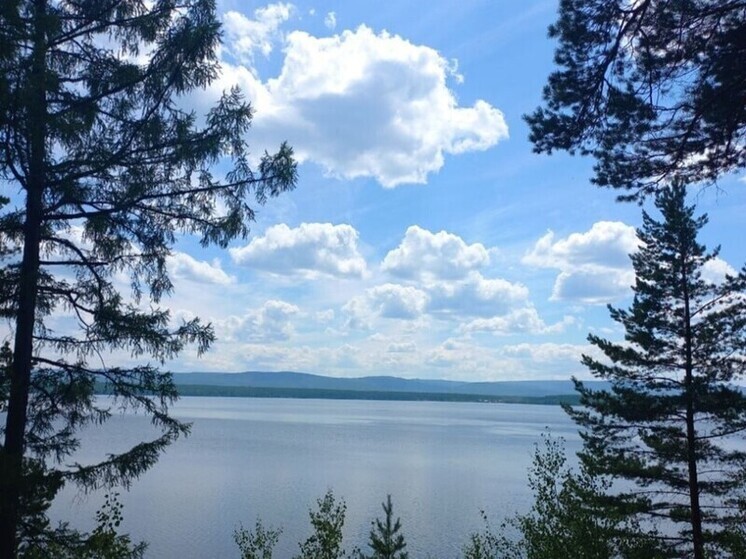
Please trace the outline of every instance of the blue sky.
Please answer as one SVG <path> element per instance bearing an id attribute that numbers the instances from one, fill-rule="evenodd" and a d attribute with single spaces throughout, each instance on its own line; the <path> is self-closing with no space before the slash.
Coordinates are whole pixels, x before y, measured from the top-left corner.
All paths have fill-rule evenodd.
<path id="1" fill-rule="evenodd" d="M 248 139 L 256 155 L 288 140 L 300 160 L 298 188 L 259 209 L 251 238 L 236 242 L 227 250 L 203 249 L 189 236 L 180 239 L 168 264 L 177 290 L 165 303 L 177 318 L 198 315 L 213 323 L 220 341 L 201 359 L 189 351 L 168 366 L 175 371 L 293 370 L 340 376 L 387 374 L 408 377 L 483 380 L 567 378 L 571 374 L 585 376 L 579 361 L 589 331 L 617 339 L 622 335 L 608 317 L 605 304 L 628 304 L 632 275 L 627 253 L 635 249 L 634 227 L 640 223 L 640 208 L 615 202 L 615 193 L 589 185 L 592 161 L 563 155 L 533 155 L 522 116 L 540 104 L 541 90 L 552 67 L 553 46 L 545 31 L 556 15 L 557 1 L 411 2 L 302 2 L 269 4 L 219 1 L 225 36 L 221 77 L 208 90 L 196 92 L 182 102 L 200 112 L 226 88 L 238 84 L 253 103 L 257 114 Z M 712 219 L 702 238 L 710 245 L 723 244 L 722 257 L 708 272 L 714 278 L 746 261 L 746 248 L 738 236 L 746 205 L 742 176 L 724 177 L 719 188 L 693 189 L 693 197 Z"/>

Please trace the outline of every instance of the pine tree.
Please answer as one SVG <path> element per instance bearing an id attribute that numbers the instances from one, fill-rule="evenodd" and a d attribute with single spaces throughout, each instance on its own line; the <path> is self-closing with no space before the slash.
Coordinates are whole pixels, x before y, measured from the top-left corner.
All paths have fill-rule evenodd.
<path id="1" fill-rule="evenodd" d="M 408 555 L 405 549 L 407 545 L 404 537 L 401 531 L 401 522 L 399 518 L 394 521 L 391 495 L 387 495 L 387 501 L 381 504 L 385 515 L 382 521 L 379 517 L 373 522 L 369 537 L 369 545 L 373 553 L 366 559 L 407 559 Z"/>
<path id="2" fill-rule="evenodd" d="M 211 327 L 195 319 L 178 324 L 158 302 L 172 290 L 165 263 L 178 234 L 194 235 L 204 244 L 226 245 L 234 238 L 246 235 L 253 216 L 252 197 L 259 203 L 294 186 L 297 173 L 290 148 L 283 145 L 276 155 L 265 154 L 255 171 L 251 168 L 245 137 L 253 111 L 236 88 L 227 92 L 202 120 L 181 106 L 190 91 L 207 86 L 219 72 L 215 53 L 220 34 L 213 0 L 11 0 L 0 3 L 0 179 L 8 190 L 0 219 L 2 271 L 0 275 L 0 315 L 9 319 L 13 336 L 9 366 L 2 368 L 0 409 L 6 414 L 0 458 L 0 557 L 9 558 L 50 536 L 43 509 L 62 484 L 75 482 L 85 489 L 129 483 L 153 464 L 164 447 L 189 428 L 168 415 L 168 406 L 177 395 L 169 375 L 158 368 L 190 344 L 205 352 L 214 337 Z M 92 397 L 96 384 L 105 384 L 122 404 L 144 408 L 162 434 L 98 465 L 62 466 L 77 447 L 76 431 L 84 425 L 105 421 L 110 412 Z M 112 351 L 131 358 L 124 367 L 106 365 Z M 66 326 L 54 329 L 49 317 L 53 315 Z M 121 289 L 123 276 L 132 289 Z"/>
<path id="3" fill-rule="evenodd" d="M 604 497 L 603 506 L 614 513 L 633 518 L 647 534 L 657 537 L 673 557 L 742 557 L 746 458 L 743 435 L 746 430 L 746 397 L 738 385 L 746 371 L 746 268 L 720 283 L 709 282 L 703 274 L 717 254 L 696 241 L 698 233 L 707 221 L 706 216 L 694 217 L 694 207 L 686 205 L 684 186 L 674 185 L 655 196 L 660 222 L 644 212 L 642 226 L 637 232 L 642 247 L 631 257 L 636 275 L 633 303 L 627 311 L 610 307 L 611 318 L 625 329 L 625 342 L 616 343 L 591 334 L 588 340 L 604 354 L 604 361 L 584 355 L 584 363 L 595 377 L 612 382 L 610 390 L 594 391 L 575 381 L 582 402 L 569 412 L 581 429 L 584 445 L 580 457 L 591 475 L 607 476 L 614 483 Z"/>
<path id="4" fill-rule="evenodd" d="M 557 68 L 548 78 L 542 107 L 525 117 L 531 129 L 530 138 L 537 152 L 551 153 L 556 149 L 595 157 L 594 180 L 597 185 L 627 190 L 622 198 L 633 198 L 656 191 L 677 178 L 688 184 L 713 183 L 723 176 L 746 168 L 746 39 L 746 4 L 731 0 L 560 0 L 558 20 L 549 29 L 549 35 L 558 41 L 554 59 Z"/>

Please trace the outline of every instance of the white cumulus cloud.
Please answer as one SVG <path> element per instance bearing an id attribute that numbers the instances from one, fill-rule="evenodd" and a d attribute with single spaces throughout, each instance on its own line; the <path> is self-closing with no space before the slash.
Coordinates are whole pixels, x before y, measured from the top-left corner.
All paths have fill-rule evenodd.
<path id="1" fill-rule="evenodd" d="M 629 255 L 637 251 L 639 244 L 634 227 L 620 222 L 601 221 L 594 223 L 590 230 L 583 233 L 574 233 L 563 239 L 555 239 L 554 233 L 550 231 L 536 242 L 535 246 L 523 257 L 523 262 L 533 266 L 557 269 L 559 273 L 553 287 L 552 299 L 559 300 L 577 301 L 587 303 L 607 303 L 630 293 L 630 286 L 635 282 Z"/>
<path id="2" fill-rule="evenodd" d="M 327 28 L 331 30 L 335 29 L 337 24 L 336 15 L 334 11 L 332 11 L 327 13 L 324 19 L 324 23 Z"/>
<path id="3" fill-rule="evenodd" d="M 555 240 L 555 234 L 550 231 L 539 240 L 534 247 L 524 258 L 524 262 L 532 265 L 557 268 L 561 269 L 589 265 L 610 268 L 625 268 L 630 266 L 629 254 L 636 251 L 639 244 L 634 227 L 620 222 L 601 221 L 593 224 L 589 231 L 582 233 L 573 233 L 564 239 Z"/>
<path id="4" fill-rule="evenodd" d="M 715 284 L 721 284 L 725 279 L 726 275 L 736 276 L 739 272 L 724 260 L 718 257 L 716 257 L 704 263 L 702 270 L 702 278 L 706 281 Z"/>
<path id="5" fill-rule="evenodd" d="M 281 341 L 289 339 L 294 332 L 291 319 L 301 311 L 296 305 L 280 300 L 268 300 L 259 309 L 252 309 L 242 316 L 230 316 L 224 319 L 215 321 L 218 338 L 222 341 Z"/>
<path id="6" fill-rule="evenodd" d="M 382 269 L 396 276 L 408 279 L 454 279 L 463 278 L 471 271 L 480 268 L 489 263 L 489 252 L 480 242 L 468 245 L 459 236 L 443 231 L 433 233 L 414 224 L 408 228 L 403 239 L 397 248 L 387 254 L 382 263 Z"/>
<path id="7" fill-rule="evenodd" d="M 419 317 L 424 313 L 429 299 L 427 294 L 423 291 L 414 287 L 388 283 L 367 289 L 364 295 L 354 297 L 343 306 L 342 310 L 346 318 L 346 324 L 347 328 L 364 329 L 371 328 L 373 320 L 378 317 L 393 319 L 411 320 Z"/>
<path id="8" fill-rule="evenodd" d="M 256 109 L 252 135 L 256 153 L 274 148 L 286 140 L 293 145 L 298 161 L 312 161 L 324 168 L 329 175 L 345 178 L 371 177 L 387 188 L 406 183 L 426 183 L 428 175 L 441 169 L 446 155 L 487 149 L 509 136 L 503 113 L 482 99 L 470 106 L 460 106 L 448 83 L 449 79 L 458 82 L 454 64 L 431 47 L 415 44 L 402 37 L 385 32 L 377 33 L 365 25 L 330 37 L 316 37 L 302 31 L 292 31 L 284 37 L 284 62 L 278 76 L 263 82 L 250 67 L 222 62 L 222 76 L 211 87 L 212 97 L 235 84 L 239 84 Z M 257 40 L 252 32 L 246 35 L 244 52 L 266 51 L 272 43 Z M 230 28 L 236 32 L 235 44 L 240 45 L 245 21 L 235 16 Z"/>
<path id="9" fill-rule="evenodd" d="M 480 332 L 490 332 L 496 334 L 514 334 L 518 333 L 541 334 L 548 334 L 561 332 L 576 322 L 572 316 L 565 316 L 562 321 L 549 325 L 543 321 L 534 307 L 530 306 L 514 310 L 502 316 L 496 316 L 488 318 L 477 318 L 463 325 L 460 330 L 465 333 Z"/>
<path id="10" fill-rule="evenodd" d="M 412 342 L 393 342 L 388 345 L 387 349 L 387 353 L 412 353 L 416 351 L 416 345 Z"/>
<path id="11" fill-rule="evenodd" d="M 525 285 L 500 278 L 485 278 L 478 272 L 471 272 L 464 280 L 449 282 L 439 282 L 428 287 L 428 293 L 430 297 L 429 311 L 437 313 L 459 316 L 474 316 L 489 317 L 506 314 L 516 309 L 529 306 L 529 290 Z"/>
<path id="12" fill-rule="evenodd" d="M 366 263 L 358 250 L 358 233 L 352 226 L 345 224 L 336 225 L 329 223 L 303 223 L 294 229 L 283 223 L 268 228 L 263 236 L 253 238 L 246 246 L 228 249 L 235 263 L 281 275 L 300 275 L 307 278 L 316 278 L 320 276 L 343 277 L 362 277 L 366 271 Z"/>
<path id="13" fill-rule="evenodd" d="M 294 9 L 293 5 L 288 3 L 275 3 L 255 10 L 253 20 L 238 11 L 228 11 L 223 16 L 223 27 L 225 38 L 223 45 L 226 50 L 243 63 L 252 64 L 257 51 L 266 57 L 272 52 L 274 44 L 280 39 L 279 27 L 289 19 Z"/>
<path id="14" fill-rule="evenodd" d="M 424 312 L 429 297 L 422 291 L 414 287 L 387 283 L 367 290 L 367 296 L 372 308 L 376 310 L 380 316 L 387 318 L 395 318 L 410 319 L 415 318 Z"/>
<path id="15" fill-rule="evenodd" d="M 170 272 L 174 276 L 197 282 L 203 283 L 224 285 L 235 283 L 235 277 L 228 275 L 221 267 L 219 261 L 208 262 L 197 260 L 188 254 L 181 252 L 173 252 L 167 259 L 167 265 Z"/>

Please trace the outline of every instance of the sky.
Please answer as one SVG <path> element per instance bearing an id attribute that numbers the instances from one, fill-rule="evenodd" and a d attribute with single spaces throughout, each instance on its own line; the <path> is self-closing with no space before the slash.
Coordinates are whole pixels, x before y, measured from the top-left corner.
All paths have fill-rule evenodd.
<path id="1" fill-rule="evenodd" d="M 636 247 L 635 227 L 642 221 L 638 205 L 616 203 L 616 193 L 590 185 L 592 160 L 560 154 L 534 155 L 522 116 L 540 105 L 542 88 L 552 68 L 553 44 L 547 37 L 547 27 L 556 18 L 557 1 L 527 0 L 298 2 L 266 4 L 242 1 L 217 2 L 224 29 L 219 80 L 180 101 L 200 114 L 226 89 L 237 84 L 254 106 L 255 118 L 248 139 L 253 154 L 276 150 L 282 140 L 293 146 L 299 163 L 297 188 L 259 208 L 250 238 L 237 240 L 226 250 L 201 247 L 195 237 L 180 237 L 167 264 L 176 290 L 164 303 L 177 319 L 199 316 L 213 324 L 219 341 L 201 358 L 189 349 L 167 365 L 172 371 L 298 371 L 344 377 L 375 375 L 481 381 L 556 379 L 588 376 L 579 362 L 583 353 L 593 353 L 585 339 L 590 331 L 618 341 L 624 333 L 609 318 L 606 305 L 628 306 L 634 277 L 628 256 Z M 723 178 L 718 188 L 692 189 L 692 201 L 711 218 L 701 237 L 709 246 L 722 245 L 720 259 L 707 271 L 715 278 L 746 262 L 746 246 L 739 237 L 746 208 L 746 180 L 738 175 Z"/>

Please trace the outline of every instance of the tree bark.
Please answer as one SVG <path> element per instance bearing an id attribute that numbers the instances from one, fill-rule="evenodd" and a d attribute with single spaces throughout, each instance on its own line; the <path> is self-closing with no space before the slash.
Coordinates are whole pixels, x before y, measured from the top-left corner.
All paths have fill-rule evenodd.
<path id="1" fill-rule="evenodd" d="M 694 408 L 693 371 L 691 315 L 690 305 L 689 280 L 686 270 L 686 265 L 682 263 L 682 287 L 684 302 L 684 331 L 685 353 L 685 379 L 686 401 L 686 433 L 688 477 L 690 504 L 690 521 L 692 529 L 692 540 L 694 555 L 694 559 L 704 559 L 704 543 L 702 529 L 702 521 L 699 496 L 699 490 L 696 448 L 696 438 Z"/>
<path id="2" fill-rule="evenodd" d="M 17 557 L 17 533 L 20 516 L 20 497 L 23 485 L 23 461 L 30 381 L 33 362 L 33 335 L 36 313 L 39 273 L 39 260 L 44 189 L 46 180 L 46 98 L 45 75 L 46 71 L 45 0 L 36 0 L 34 6 L 34 18 L 32 64 L 29 83 L 31 93 L 29 97 L 29 144 L 30 152 L 28 176 L 26 187 L 26 211 L 24 227 L 24 243 L 19 275 L 18 305 L 15 326 L 14 352 L 10 372 L 10 385 L 3 452 L 0 457 L 2 478 L 0 497 L 0 557 L 9 559 Z"/>

